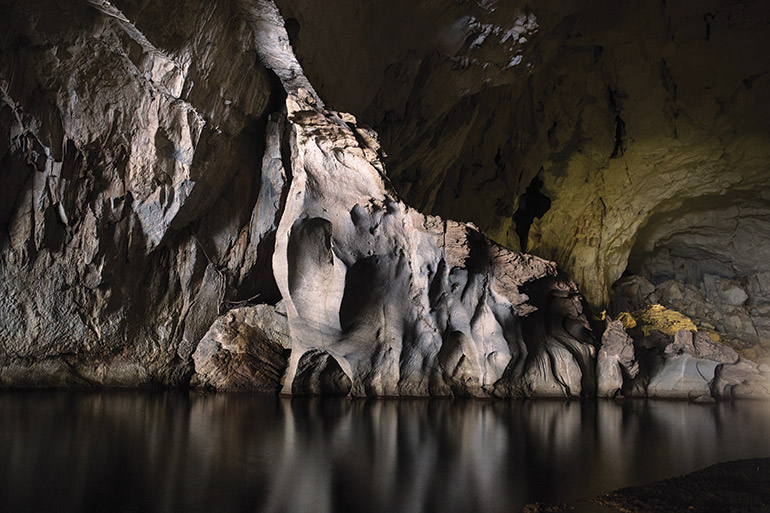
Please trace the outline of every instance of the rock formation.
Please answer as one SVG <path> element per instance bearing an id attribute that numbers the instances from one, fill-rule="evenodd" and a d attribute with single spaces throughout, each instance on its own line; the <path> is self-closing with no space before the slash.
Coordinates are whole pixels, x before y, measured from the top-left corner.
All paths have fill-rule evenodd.
<path id="1" fill-rule="evenodd" d="M 708 334 L 684 328 L 676 330 L 678 326 L 669 322 L 647 325 L 642 334 L 636 324 L 632 328 L 633 338 L 627 334 L 622 321 L 608 321 L 597 360 L 597 396 L 613 398 L 632 396 L 699 401 L 734 398 L 757 398 L 770 399 L 770 378 L 765 367 L 740 357 L 736 351 L 712 340 Z M 657 319 L 663 318 L 664 308 L 653 309 L 658 313 Z M 677 331 L 671 335 L 672 328 Z"/>
<path id="2" fill-rule="evenodd" d="M 99 1 L 71 5 L 8 6 L 10 35 L 3 57 L 3 181 L 2 312 L 2 382 L 3 386 L 100 385 L 133 386 L 195 384 L 223 390 L 268 390 L 282 384 L 284 393 L 338 393 L 360 395 L 576 396 L 593 393 L 593 347 L 577 289 L 551 262 L 507 250 L 493 243 L 471 225 L 424 216 L 403 203 L 388 184 L 375 135 L 348 115 L 326 110 L 296 63 L 281 16 L 270 1 L 228 3 L 164 12 L 155 7 Z M 273 304 L 283 297 L 289 331 Z M 174 23 L 159 31 L 159 14 Z M 62 16 L 73 24 L 55 24 Z"/>
<path id="3" fill-rule="evenodd" d="M 612 284 L 627 270 L 657 283 L 671 279 L 698 287 L 707 273 L 746 285 L 768 273 L 770 160 L 770 55 L 756 50 L 770 46 L 770 12 L 763 1 L 608 4 L 582 1 L 524 3 L 489 0 L 427 3 L 416 8 L 409 1 L 375 2 L 364 0 L 276 0 L 284 15 L 297 21 L 294 42 L 301 64 L 321 95 L 338 108 L 351 111 L 378 131 L 389 154 L 389 172 L 395 186 L 412 205 L 430 213 L 473 222 L 497 241 L 558 262 L 576 281 L 589 302 L 600 311 L 609 304 Z M 749 303 L 745 306 L 765 325 L 769 310 Z"/>
<path id="4" fill-rule="evenodd" d="M 283 392 L 297 392 L 304 360 L 328 352 L 327 363 L 339 366 L 351 395 L 416 395 L 579 396 L 584 387 L 592 394 L 592 345 L 575 284 L 561 277 L 553 263 L 507 250 L 489 241 L 473 226 L 422 215 L 398 200 L 394 191 L 387 187 L 373 134 L 356 126 L 352 117 L 321 110 L 288 96 L 288 120 L 292 125 L 292 179 L 277 235 L 273 265 L 277 284 L 285 301 L 292 339 L 292 351 Z"/>
<path id="5" fill-rule="evenodd" d="M 597 358 L 597 396 L 602 397 L 617 397 L 622 395 L 622 389 L 625 381 L 635 378 L 639 372 L 639 364 L 635 356 L 633 340 L 624 330 L 621 321 L 615 320 L 609 320 L 605 331 L 602 336 L 601 343 Z"/>
<path id="6" fill-rule="evenodd" d="M 291 350 L 291 342 L 285 314 L 270 305 L 260 305 L 236 308 L 217 318 L 201 340 L 192 356 L 196 371 L 191 384 L 196 387 L 208 388 L 221 391 L 249 391 L 274 392 L 279 389 L 287 364 L 287 356 Z"/>
<path id="7" fill-rule="evenodd" d="M 529 8 L 490 0 L 418 6 L 410 2 L 297 2 L 244 0 L 142 3 L 131 0 L 22 3 L 0 0 L 5 15 L 0 53 L 0 386 L 197 386 L 221 390 L 252 390 L 373 396 L 579 397 L 598 393 L 666 395 L 668 389 L 716 397 L 764 396 L 761 373 L 752 361 L 770 343 L 766 251 L 768 138 L 765 124 L 768 57 L 734 58 L 733 47 L 764 42 L 766 15 L 758 2 L 720 8 L 697 20 L 691 8 L 618 7 L 608 14 L 580 2 Z M 741 348 L 741 359 L 727 362 L 717 348 L 702 352 L 704 340 L 632 334 L 633 346 L 618 324 L 610 323 L 598 358 L 578 284 L 592 305 L 629 313 L 662 301 Z M 708 384 L 670 385 L 675 361 L 708 360 Z M 641 275 L 636 288 L 611 298 L 611 286 L 626 269 Z M 616 27 L 642 19 L 651 25 L 631 45 Z M 420 213 L 419 209 L 473 221 L 509 248 L 531 250 L 540 256 L 520 253 L 491 240 L 476 225 Z M 729 81 L 702 74 L 707 63 L 723 66 Z M 327 23 L 343 23 L 347 30 L 326 30 Z M 685 300 L 697 289 L 704 301 Z M 694 33 L 705 22 L 706 38 Z"/>

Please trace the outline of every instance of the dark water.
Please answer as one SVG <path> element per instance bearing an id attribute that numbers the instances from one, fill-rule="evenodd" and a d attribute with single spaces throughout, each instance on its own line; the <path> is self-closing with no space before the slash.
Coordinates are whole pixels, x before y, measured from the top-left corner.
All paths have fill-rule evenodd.
<path id="1" fill-rule="evenodd" d="M 262 396 L 153 393 L 14 392 L 0 394 L 0 511 L 211 512 L 519 512 L 527 502 L 580 501 L 609 490 L 678 475 L 725 460 L 770 456 L 770 403 L 699 405 L 674 402 L 581 403 L 556 401 L 496 402 L 433 400 L 370 401 L 283 399 Z"/>

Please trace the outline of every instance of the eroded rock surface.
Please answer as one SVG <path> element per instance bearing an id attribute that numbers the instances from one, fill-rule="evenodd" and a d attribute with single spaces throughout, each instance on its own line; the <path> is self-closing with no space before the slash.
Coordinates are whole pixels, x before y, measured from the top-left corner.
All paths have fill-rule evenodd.
<path id="1" fill-rule="evenodd" d="M 551 261 L 513 252 L 491 242 L 474 226 L 422 215 L 402 202 L 387 182 L 376 134 L 356 122 L 354 116 L 326 110 L 295 59 L 280 11 L 268 0 L 171 5 L 99 0 L 70 4 L 4 5 L 6 37 L 0 62 L 2 187 L 0 292 L 5 304 L 0 311 L 0 377 L 3 386 L 96 385 L 184 385 L 195 372 L 192 384 L 224 390 L 271 390 L 283 382 L 283 392 L 370 395 L 576 396 L 593 393 L 593 347 L 579 292 Z M 275 303 L 284 298 L 289 334 L 276 320 Z"/>
<path id="2" fill-rule="evenodd" d="M 630 330 L 636 338 L 629 336 L 621 321 L 608 321 L 597 360 L 597 395 L 607 397 L 636 396 L 701 401 L 737 398 L 770 399 L 770 380 L 757 363 L 740 357 L 736 351 L 715 341 L 707 334 L 689 329 L 680 329 L 672 336 L 669 331 L 671 324 L 646 324 L 644 332 L 636 324 Z"/>
<path id="3" fill-rule="evenodd" d="M 597 395 L 601 397 L 617 397 L 622 394 L 623 385 L 625 381 L 635 378 L 639 372 L 639 364 L 635 356 L 633 340 L 624 330 L 622 322 L 618 320 L 609 320 L 601 341 L 601 345 L 597 358 Z"/>
<path id="4" fill-rule="evenodd" d="M 422 3 L 417 7 L 412 1 L 328 0 L 276 0 L 285 16 L 295 18 L 298 30 L 293 42 L 311 82 L 337 108 L 352 111 L 378 131 L 388 152 L 391 179 L 407 201 L 426 212 L 475 223 L 496 241 L 558 262 L 573 277 L 592 305 L 603 307 L 609 301 L 610 287 L 626 269 L 654 280 L 691 276 L 716 275 L 737 280 L 768 272 L 770 163 L 770 54 L 755 51 L 770 46 L 770 11 L 762 0 L 738 2 L 654 2 L 641 4 L 574 1 L 526 3 L 496 0 Z M 531 206 L 531 187 L 548 200 L 544 210 Z"/>
<path id="5" fill-rule="evenodd" d="M 276 201 L 257 201 L 267 109 L 282 93 L 273 86 L 269 72 L 257 64 L 252 33 L 231 2 L 212 3 L 46 2 L 2 2 L 2 51 L 0 55 L 0 346 L 0 382 L 5 386 L 96 385 L 125 386 L 185 384 L 192 370 L 190 355 L 223 306 L 258 294 L 269 302 L 278 300 L 269 267 L 271 251 L 257 251 L 260 240 L 250 228 L 252 213 L 277 211 Z"/>
<path id="6" fill-rule="evenodd" d="M 291 344 L 285 312 L 269 305 L 257 305 L 232 309 L 222 316 L 217 318 L 201 340 L 192 356 L 196 372 L 191 381 L 193 386 L 213 389 L 217 391 L 249 391 L 276 392 L 280 389 L 285 372 Z"/>
<path id="7" fill-rule="evenodd" d="M 617 8 L 611 17 L 579 2 L 532 9 L 490 1 L 418 6 L 411 2 L 314 5 L 256 0 L 171 2 L 99 1 L 19 3 L 1 0 L 0 79 L 0 386 L 197 386 L 214 389 L 364 396 L 578 397 L 595 394 L 598 362 L 599 393 L 697 398 L 766 397 L 767 374 L 745 356 L 758 356 L 769 340 L 770 284 L 766 267 L 767 201 L 767 132 L 757 100 L 767 88 L 766 58 L 734 59 L 733 46 L 763 41 L 762 20 L 753 1 L 741 13 L 726 5 L 711 13 L 705 43 L 692 32 L 703 19 L 688 8 Z M 317 63 L 339 71 L 338 53 L 306 54 L 370 26 L 364 19 L 378 15 L 384 23 L 370 34 L 378 56 L 397 49 L 400 61 L 376 81 L 379 61 L 370 59 L 350 76 L 372 76 L 371 82 L 350 81 L 332 96 L 384 130 L 398 190 L 390 183 L 377 134 L 350 114 L 328 109 L 320 96 L 331 91 L 324 74 L 317 92 L 301 65 Z M 597 358 L 579 287 L 550 260 L 505 249 L 474 225 L 424 214 L 404 203 L 399 194 L 430 210 L 476 220 L 499 241 L 557 259 L 576 277 L 594 306 L 607 302 L 610 284 L 627 268 L 640 274 L 620 295 L 652 319 L 666 307 L 682 312 L 665 329 L 626 334 L 618 323 L 610 323 Z M 317 45 L 319 22 L 335 12 L 341 20 L 363 18 Z M 619 25 L 648 19 L 651 28 L 633 45 L 617 44 Z M 728 82 L 714 81 L 699 54 L 730 71 Z M 694 329 L 698 323 L 740 350 L 741 357 Z M 396 44 L 375 34 L 397 24 L 407 35 Z M 740 38 L 726 20 L 749 30 Z"/>
<path id="8" fill-rule="evenodd" d="M 659 304 L 688 318 L 691 325 L 686 329 L 697 329 L 709 333 L 714 339 L 736 350 L 744 357 L 762 363 L 770 358 L 770 336 L 765 315 L 770 308 L 770 299 L 763 292 L 766 279 L 764 274 L 753 274 L 740 281 L 706 273 L 699 282 L 694 283 L 672 279 L 664 280 L 656 286 L 642 276 L 631 275 L 619 280 L 613 288 L 613 309 L 617 312 L 649 311 L 650 305 Z"/>
<path id="9" fill-rule="evenodd" d="M 559 275 L 555 263 L 513 252 L 493 243 L 471 225 L 426 216 L 405 205 L 387 185 L 372 135 L 336 113 L 322 111 L 290 95 L 287 101 L 289 120 L 292 124 L 292 180 L 278 232 L 273 263 L 277 283 L 286 304 L 292 339 L 292 352 L 283 392 L 290 393 L 305 389 L 306 372 L 316 372 L 315 366 L 303 365 L 309 355 L 347 377 L 350 395 L 576 396 L 593 392 L 593 347 L 575 284 Z M 332 381 L 340 386 L 345 380 L 338 376 Z"/>

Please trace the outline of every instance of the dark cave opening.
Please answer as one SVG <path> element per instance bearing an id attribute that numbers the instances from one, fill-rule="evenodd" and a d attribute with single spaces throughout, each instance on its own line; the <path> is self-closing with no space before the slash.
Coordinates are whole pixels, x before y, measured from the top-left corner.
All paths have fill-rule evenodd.
<path id="1" fill-rule="evenodd" d="M 297 46 L 297 38 L 300 30 L 300 26 L 299 21 L 295 18 L 289 18 L 285 20 L 284 26 L 287 32 L 291 46 L 296 50 Z"/>
<path id="2" fill-rule="evenodd" d="M 543 181 L 539 176 L 535 176 L 526 189 L 524 193 L 520 198 L 518 210 L 513 215 L 513 219 L 515 223 L 516 229 L 520 242 L 521 252 L 527 251 L 527 243 L 529 230 L 535 218 L 541 218 L 549 209 L 551 205 L 551 201 L 549 197 L 542 193 Z"/>

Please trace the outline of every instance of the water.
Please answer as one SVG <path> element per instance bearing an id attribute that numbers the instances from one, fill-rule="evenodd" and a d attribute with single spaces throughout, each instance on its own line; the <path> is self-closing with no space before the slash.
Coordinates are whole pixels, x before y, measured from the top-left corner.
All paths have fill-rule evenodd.
<path id="1" fill-rule="evenodd" d="M 722 461 L 770 455 L 770 404 L 749 402 L 709 405 L 653 401 L 580 403 L 553 401 L 499 402 L 432 400 L 395 400 L 363 401 L 277 398 L 264 396 L 169 393 L 48 391 L 0 393 L 0 511 L 211 512 L 519 512 L 527 502 L 576 502 L 589 509 L 586 499 L 606 491 L 675 476 Z"/>

